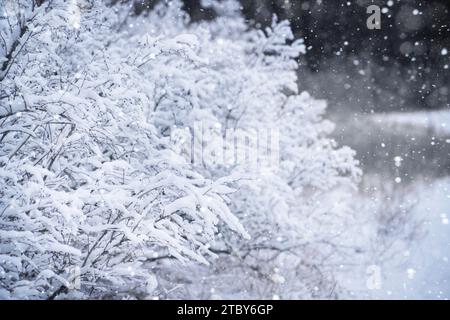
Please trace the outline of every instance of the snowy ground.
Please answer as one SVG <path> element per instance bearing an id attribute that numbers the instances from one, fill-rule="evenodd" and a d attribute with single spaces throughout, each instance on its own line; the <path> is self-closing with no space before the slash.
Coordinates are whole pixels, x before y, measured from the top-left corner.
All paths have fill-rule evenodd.
<path id="1" fill-rule="evenodd" d="M 369 290 L 366 286 L 367 275 L 365 266 L 361 268 L 361 277 L 356 277 L 349 287 L 354 290 L 353 294 L 358 298 L 395 299 L 450 299 L 450 293 L 450 227 L 449 223 L 450 211 L 450 180 L 448 171 L 450 124 L 450 112 L 446 111 L 380 114 L 366 116 L 356 115 L 347 121 L 337 120 L 336 138 L 349 145 L 356 150 L 364 168 L 365 174 L 359 190 L 361 202 L 370 207 L 375 197 L 375 190 L 380 193 L 387 207 L 396 205 L 394 199 L 414 199 L 414 204 L 409 214 L 420 227 L 422 233 L 393 255 L 393 260 L 380 267 L 381 282 L 378 290 Z M 377 210 L 365 209 L 371 213 Z"/>
<path id="2" fill-rule="evenodd" d="M 373 121 L 377 122 L 381 125 L 387 125 L 391 126 L 416 128 L 416 129 L 429 131 L 430 130 L 434 132 L 438 135 L 450 135 L 450 112 L 446 110 L 439 110 L 441 111 L 423 112 L 395 113 L 378 115 L 372 116 Z"/>
<path id="3" fill-rule="evenodd" d="M 450 252 L 450 227 L 448 217 L 450 217 L 450 178 L 444 178 L 435 181 L 425 186 L 419 196 L 419 204 L 415 209 L 414 215 L 418 217 L 423 217 L 426 227 L 426 235 L 423 240 L 413 246 L 409 251 L 409 256 L 404 264 L 395 269 L 390 270 L 384 274 L 384 280 L 382 286 L 382 290 L 373 294 L 378 298 L 405 299 L 450 299 L 450 266 L 449 262 Z"/>

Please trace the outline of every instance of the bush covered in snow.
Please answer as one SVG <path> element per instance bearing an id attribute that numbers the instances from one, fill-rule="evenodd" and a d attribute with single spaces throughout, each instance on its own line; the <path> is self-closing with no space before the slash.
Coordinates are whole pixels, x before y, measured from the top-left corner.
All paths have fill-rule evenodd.
<path id="1" fill-rule="evenodd" d="M 195 280 L 189 294 L 194 298 L 202 297 L 199 279 L 209 276 L 220 291 L 217 295 L 268 298 L 276 294 L 286 298 L 335 296 L 339 285 L 332 266 L 343 262 L 355 247 L 348 239 L 350 233 L 360 223 L 347 198 L 360 173 L 350 149 L 337 147 L 335 142 L 327 137 L 333 129 L 332 123 L 322 119 L 326 104 L 297 91 L 297 57 L 305 50 L 302 40 L 294 40 L 288 22 L 274 20 L 271 29 L 257 30 L 247 27 L 235 1 L 203 1 L 220 15 L 213 21 L 190 22 L 179 1 L 161 2 L 151 11 L 139 16 L 131 16 L 129 6 L 94 0 L 65 1 L 56 0 L 39 3 L 21 1 L 3 8 L 0 86 L 0 298 L 64 298 L 147 297 L 157 294 L 163 297 L 182 297 L 175 287 L 187 279 Z M 222 135 L 229 129 L 279 128 L 279 162 L 268 170 L 248 170 L 245 165 L 196 161 L 173 143 L 173 133 L 180 128 L 191 130 L 200 122 L 204 129 Z M 206 149 L 216 141 L 200 141 Z"/>

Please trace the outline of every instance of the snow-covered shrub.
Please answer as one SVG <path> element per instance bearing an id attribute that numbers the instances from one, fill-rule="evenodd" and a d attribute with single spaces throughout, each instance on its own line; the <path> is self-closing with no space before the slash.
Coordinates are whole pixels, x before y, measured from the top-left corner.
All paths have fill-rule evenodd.
<path id="1" fill-rule="evenodd" d="M 186 78 L 186 91 L 196 97 L 196 104 L 188 107 L 189 117 L 179 117 L 179 126 L 193 126 L 197 120 L 211 130 L 217 130 L 223 134 L 229 129 L 241 128 L 245 129 L 276 128 L 280 129 L 280 160 L 278 168 L 250 173 L 251 178 L 242 181 L 239 191 L 230 195 L 230 206 L 252 236 L 251 241 L 243 241 L 226 230 L 222 230 L 220 239 L 211 244 L 211 250 L 222 257 L 210 268 L 197 274 L 198 265 L 183 271 L 176 266 L 168 279 L 168 285 L 176 289 L 167 296 L 174 297 L 209 298 L 209 289 L 205 291 L 200 282 L 208 288 L 215 287 L 218 296 L 266 298 L 279 295 L 286 298 L 305 297 L 333 297 L 339 293 L 339 284 L 335 278 L 336 265 L 345 265 L 348 257 L 360 250 L 359 245 L 351 240 L 360 225 L 359 217 L 351 210 L 349 196 L 360 174 L 352 149 L 338 147 L 328 136 L 333 129 L 333 124 L 322 119 L 326 104 L 298 91 L 296 70 L 298 66 L 296 59 L 305 50 L 302 40 L 294 40 L 288 22 L 274 21 L 272 27 L 264 31 L 248 29 L 238 11 L 235 1 L 204 1 L 218 10 L 219 16 L 215 21 L 186 24 L 173 13 L 167 17 L 173 9 L 151 12 L 140 30 L 156 30 L 155 36 L 165 32 L 170 38 L 179 35 L 180 26 L 195 37 L 195 51 L 205 64 L 187 71 L 179 67 L 175 70 L 168 70 L 168 74 Z M 217 177 L 241 171 L 238 165 L 222 165 L 212 166 L 197 162 L 197 153 L 194 158 L 195 169 L 208 176 Z M 172 279 L 180 279 L 180 272 L 196 279 L 181 287 Z M 199 78 L 195 87 L 187 86 L 189 78 Z M 168 270 L 167 263 L 160 265 L 161 272 Z M 156 69 L 149 63 L 149 73 Z"/>
<path id="2" fill-rule="evenodd" d="M 204 5 L 215 7 L 220 16 L 214 21 L 191 23 L 179 1 L 162 2 L 144 16 L 128 16 L 129 6 L 94 0 L 72 1 L 54 0 L 33 7 L 13 54 L 4 54 L 0 96 L 0 297 L 5 298 L 59 298 L 68 293 L 70 297 L 146 297 L 156 291 L 164 297 L 183 279 L 203 277 L 205 272 L 197 264 L 179 269 L 180 262 L 194 261 L 213 265 L 210 270 L 221 270 L 212 275 L 222 294 L 233 294 L 242 289 L 242 297 L 300 297 L 333 295 L 335 284 L 331 265 L 342 262 L 350 245 L 345 241 L 350 228 L 357 225 L 356 217 L 347 207 L 346 196 L 360 173 L 350 149 L 338 147 L 327 137 L 334 125 L 322 119 L 326 104 L 298 91 L 296 70 L 298 57 L 305 49 L 301 40 L 294 41 L 288 22 L 274 21 L 272 27 L 264 31 L 249 28 L 240 15 L 237 1 L 205 1 Z M 280 128 L 280 160 L 278 166 L 264 171 L 250 171 L 238 164 L 206 164 L 173 146 L 173 133 L 182 128 L 191 131 L 199 121 L 207 129 L 223 134 L 229 129 Z M 173 268 L 184 272 L 171 278 Z M 228 282 L 231 274 L 238 281 Z M 162 279 L 158 285 L 154 275 Z"/>
<path id="3" fill-rule="evenodd" d="M 37 8 L 36 19 L 27 26 L 22 47 L 2 83 L 0 138 L 0 226 L 1 296 L 8 298 L 42 298 L 55 297 L 80 282 L 79 295 L 99 296 L 130 291 L 136 286 L 145 293 L 144 282 L 154 283 L 153 274 L 143 267 L 147 259 L 153 259 L 160 254 L 167 254 L 182 260 L 193 259 L 206 264 L 207 245 L 215 235 L 219 220 L 243 235 L 247 234 L 223 201 L 221 186 L 234 182 L 232 177 L 214 181 L 204 178 L 166 146 L 167 141 L 154 123 L 171 122 L 172 118 L 159 112 L 158 121 L 152 120 L 159 83 L 158 75 L 148 77 L 139 70 L 138 53 L 144 46 L 135 45 L 135 50 L 123 50 L 126 46 L 116 32 L 120 22 L 112 9 L 97 1 L 83 2 L 80 29 L 67 23 L 70 12 L 64 1 L 52 1 Z M 175 39 L 164 38 L 157 42 L 153 48 L 176 64 L 193 64 L 189 45 Z M 175 88 L 181 86 L 182 78 L 171 82 Z"/>

